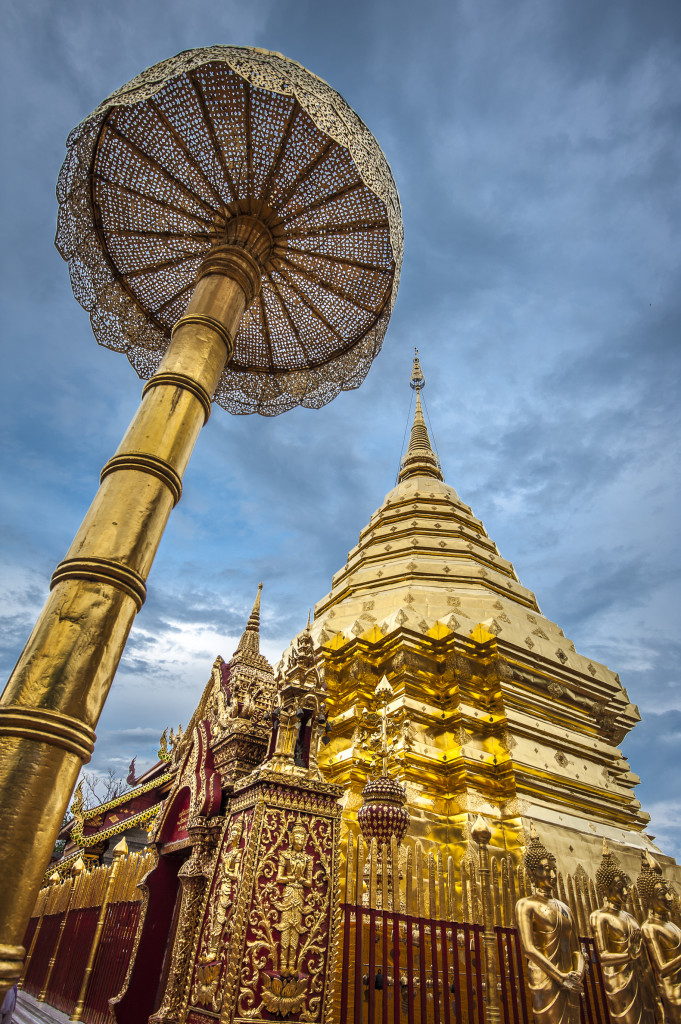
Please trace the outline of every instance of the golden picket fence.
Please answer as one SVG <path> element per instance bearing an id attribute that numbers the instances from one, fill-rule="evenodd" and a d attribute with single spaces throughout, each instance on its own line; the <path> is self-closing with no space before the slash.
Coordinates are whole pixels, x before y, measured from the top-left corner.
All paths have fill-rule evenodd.
<path id="1" fill-rule="evenodd" d="M 110 1020 L 108 1002 L 120 990 L 126 974 L 138 921 L 141 896 L 138 884 L 154 863 L 155 855 L 150 850 L 116 858 L 111 864 L 78 871 L 78 861 L 72 867 L 71 874 L 41 889 L 24 940 L 28 954 L 21 988 L 69 1015 L 72 1020 L 82 1020 L 89 1024 L 103 1024 Z"/>
<path id="2" fill-rule="evenodd" d="M 408 914 L 445 918 L 464 923 L 483 923 L 483 888 L 477 858 L 463 859 L 457 867 L 451 856 L 444 860 L 441 853 L 425 852 L 420 842 L 406 839 L 399 848 L 399 877 L 396 881 L 387 867 L 393 854 L 390 846 L 367 845 L 361 837 L 349 835 L 346 849 L 345 902 L 363 902 L 378 909 L 392 907 L 397 898 Z M 517 900 L 532 893 L 532 887 L 523 865 L 514 865 L 510 856 L 490 855 L 490 892 L 494 927 L 516 927 L 515 906 Z M 589 935 L 589 915 L 603 903 L 596 884 L 581 868 L 573 875 L 557 872 L 556 897 L 570 907 L 581 935 Z M 627 910 L 641 924 L 647 917 L 636 888 L 633 884 L 626 905 Z M 395 880 L 400 890 L 396 897 Z"/>
<path id="3" fill-rule="evenodd" d="M 345 1024 L 494 1024 L 530 1024 L 531 1008 L 515 919 L 515 902 L 532 891 L 525 870 L 506 857 L 473 858 L 458 863 L 407 839 L 401 847 L 368 845 L 359 837 L 348 835 L 341 911 L 343 924 L 337 962 L 334 1006 L 337 1020 Z M 111 1024 L 108 1001 L 121 990 L 128 967 L 139 917 L 141 894 L 138 884 L 155 863 L 153 851 L 117 857 L 113 864 L 80 871 L 71 864 L 71 874 L 41 889 L 24 941 L 28 951 L 22 988 L 86 1024 Z M 601 902 L 595 882 L 580 870 L 574 876 L 558 874 L 556 895 L 572 909 L 588 968 L 582 1007 L 583 1024 L 609 1024 L 597 955 L 589 931 L 588 916 Z M 632 887 L 628 909 L 640 922 L 646 917 L 636 889 Z M 497 998 L 487 999 L 494 988 Z"/>
<path id="4" fill-rule="evenodd" d="M 524 867 L 514 865 L 509 857 L 488 856 L 484 849 L 479 858 L 464 859 L 458 866 L 450 856 L 445 862 L 440 852 L 426 851 L 418 841 L 379 846 L 374 839 L 370 847 L 358 836 L 347 840 L 342 911 L 343 920 L 334 1001 L 336 1020 L 351 1024 L 531 1024 L 531 1004 L 515 918 L 516 900 L 532 892 Z M 583 1024 L 607 1024 L 610 1020 L 604 995 L 600 965 L 588 925 L 589 913 L 599 904 L 596 886 L 582 871 L 574 876 L 559 876 L 557 896 L 570 906 L 576 922 L 587 969 L 581 1007 Z M 636 893 L 631 908 L 637 917 L 643 913 Z"/>

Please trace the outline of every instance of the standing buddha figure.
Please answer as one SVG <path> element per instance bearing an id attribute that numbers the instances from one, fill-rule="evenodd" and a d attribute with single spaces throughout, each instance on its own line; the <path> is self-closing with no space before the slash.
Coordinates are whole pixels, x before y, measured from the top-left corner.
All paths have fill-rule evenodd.
<path id="1" fill-rule="evenodd" d="M 590 915 L 590 925 L 600 959 L 608 1007 L 613 1024 L 654 1024 L 657 1001 L 654 982 L 640 927 L 637 921 L 623 909 L 631 882 L 614 855 L 610 852 L 604 838 L 602 860 L 596 875 L 598 886 L 605 899 L 603 906 Z"/>
<path id="2" fill-rule="evenodd" d="M 569 907 L 552 896 L 557 878 L 555 857 L 547 851 L 532 826 L 530 842 L 524 857 L 524 864 L 534 886 L 534 895 L 522 898 L 516 903 L 516 916 L 521 944 L 528 961 L 528 974 L 535 1024 L 580 1024 L 580 997 L 585 966 Z"/>
<path id="3" fill-rule="evenodd" d="M 673 899 L 667 883 L 662 877 L 661 869 L 655 860 L 644 852 L 642 856 L 642 869 L 637 880 L 637 887 L 642 901 L 649 913 L 642 926 L 643 936 L 654 971 L 664 1010 L 664 1024 L 681 1024 L 681 930 L 670 918 Z"/>

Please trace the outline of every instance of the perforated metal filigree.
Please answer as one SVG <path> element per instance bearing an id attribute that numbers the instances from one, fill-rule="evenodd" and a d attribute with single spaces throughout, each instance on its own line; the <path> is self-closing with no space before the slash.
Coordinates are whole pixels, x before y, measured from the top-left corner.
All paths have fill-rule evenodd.
<path id="1" fill-rule="evenodd" d="M 70 134 L 57 192 L 60 206 L 56 245 L 69 264 L 73 293 L 89 314 L 98 343 L 124 353 L 142 378 L 153 375 L 165 351 L 174 322 L 184 313 L 201 260 L 240 215 L 254 215 L 269 228 L 273 246 L 264 261 L 262 291 L 244 313 L 233 358 L 216 388 L 215 401 L 231 412 L 274 415 L 296 405 L 319 408 L 343 390 L 359 386 L 381 346 L 397 290 L 403 247 L 401 211 L 391 171 L 372 133 L 332 88 L 298 64 L 278 54 L 247 48 L 220 46 L 188 51 L 148 69 L 106 100 Z"/>

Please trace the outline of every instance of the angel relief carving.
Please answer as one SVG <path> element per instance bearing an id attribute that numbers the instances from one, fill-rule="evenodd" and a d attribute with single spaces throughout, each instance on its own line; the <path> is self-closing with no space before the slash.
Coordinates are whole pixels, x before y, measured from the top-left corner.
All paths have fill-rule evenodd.
<path id="1" fill-rule="evenodd" d="M 218 865 L 214 887 L 205 918 L 191 994 L 191 1005 L 204 1006 L 216 1011 L 220 1009 L 220 981 L 227 950 L 231 920 L 236 903 L 239 881 L 241 876 L 243 852 L 242 843 L 244 820 L 240 817 L 230 823 L 223 853 Z"/>
<path id="2" fill-rule="evenodd" d="M 242 855 L 242 851 L 239 847 L 243 829 L 243 823 L 241 817 L 231 824 L 229 832 L 227 853 L 222 864 L 222 875 L 215 894 L 216 898 L 211 912 L 208 951 L 212 958 L 218 956 L 220 940 L 226 923 L 234 908 L 237 887 L 239 878 Z"/>
<path id="3" fill-rule="evenodd" d="M 281 902 L 276 905 L 281 914 L 278 926 L 280 934 L 280 969 L 282 973 L 295 973 L 297 966 L 297 950 L 300 936 L 304 929 L 302 924 L 305 910 L 305 888 L 312 887 L 312 874 L 313 858 L 304 852 L 307 838 L 307 829 L 301 824 L 295 824 L 291 831 L 291 848 L 280 853 L 276 881 L 284 884 Z"/>
<path id="4" fill-rule="evenodd" d="M 333 825 L 325 818 L 294 819 L 292 813 L 272 810 L 263 819 L 261 846 L 270 850 L 256 870 L 254 893 L 241 976 L 241 988 L 238 1000 L 238 1015 L 245 1017 L 258 1017 L 264 1009 L 278 1017 L 300 1012 L 300 1021 L 319 1020 L 330 931 L 331 863 L 333 848 Z"/>

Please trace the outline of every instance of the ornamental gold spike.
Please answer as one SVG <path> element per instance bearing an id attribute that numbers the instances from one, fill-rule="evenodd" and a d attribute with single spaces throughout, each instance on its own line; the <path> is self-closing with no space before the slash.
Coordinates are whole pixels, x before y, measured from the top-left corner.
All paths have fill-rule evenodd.
<path id="1" fill-rule="evenodd" d="M 413 364 L 412 373 L 410 381 L 410 387 L 418 392 L 425 387 L 425 378 L 423 374 L 418 356 L 418 350 L 416 347 L 414 351 L 415 353 Z"/>
<path id="2" fill-rule="evenodd" d="M 112 852 L 114 859 L 127 855 L 129 851 L 128 845 L 126 840 L 124 836 L 114 848 Z"/>
<path id="3" fill-rule="evenodd" d="M 78 784 L 73 795 L 73 801 L 70 809 L 73 816 L 77 821 L 82 821 L 84 812 L 84 799 L 81 780 Z"/>
<path id="4" fill-rule="evenodd" d="M 478 845 L 487 845 L 491 839 L 491 831 L 487 823 L 480 814 L 478 814 L 471 830 L 471 835 L 472 837 Z"/>
<path id="5" fill-rule="evenodd" d="M 416 399 L 414 419 L 407 451 L 402 461 L 398 479 L 399 483 L 412 476 L 431 476 L 441 481 L 444 480 L 439 461 L 432 448 L 428 431 L 424 417 L 420 392 L 425 385 L 425 381 L 418 357 L 418 349 L 415 355 L 410 383 L 410 387 L 416 391 Z"/>
<path id="6" fill-rule="evenodd" d="M 238 644 L 234 657 L 247 651 L 255 655 L 259 655 L 260 651 L 260 617 L 261 595 L 263 587 L 263 582 L 258 583 L 258 591 L 246 626 Z"/>

